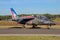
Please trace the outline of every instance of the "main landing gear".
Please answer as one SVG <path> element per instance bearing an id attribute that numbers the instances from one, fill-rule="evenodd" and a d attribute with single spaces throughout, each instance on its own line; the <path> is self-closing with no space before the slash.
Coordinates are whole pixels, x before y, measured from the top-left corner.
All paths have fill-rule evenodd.
<path id="1" fill-rule="evenodd" d="M 51 27 L 51 25 L 47 25 L 47 29 L 50 29 Z"/>

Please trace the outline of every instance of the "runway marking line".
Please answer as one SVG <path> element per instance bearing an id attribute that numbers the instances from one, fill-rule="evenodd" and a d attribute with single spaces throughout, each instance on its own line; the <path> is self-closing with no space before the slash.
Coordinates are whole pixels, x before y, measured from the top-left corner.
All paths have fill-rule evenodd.
<path id="1" fill-rule="evenodd" d="M 0 34 L 0 36 L 60 36 L 60 34 Z"/>

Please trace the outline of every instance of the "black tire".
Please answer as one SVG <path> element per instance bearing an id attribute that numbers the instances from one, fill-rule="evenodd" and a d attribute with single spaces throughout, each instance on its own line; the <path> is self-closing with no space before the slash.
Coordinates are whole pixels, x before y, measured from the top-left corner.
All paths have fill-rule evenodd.
<path id="1" fill-rule="evenodd" d="M 32 28 L 36 28 L 34 24 Z"/>

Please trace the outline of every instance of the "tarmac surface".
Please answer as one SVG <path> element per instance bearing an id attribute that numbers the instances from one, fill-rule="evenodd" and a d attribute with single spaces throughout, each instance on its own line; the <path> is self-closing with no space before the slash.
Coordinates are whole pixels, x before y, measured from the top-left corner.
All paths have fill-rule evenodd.
<path id="1" fill-rule="evenodd" d="M 60 36 L 60 29 L 32 29 L 20 28 L 7 28 L 3 29 L 0 29 L 0 34 L 59 34 Z"/>

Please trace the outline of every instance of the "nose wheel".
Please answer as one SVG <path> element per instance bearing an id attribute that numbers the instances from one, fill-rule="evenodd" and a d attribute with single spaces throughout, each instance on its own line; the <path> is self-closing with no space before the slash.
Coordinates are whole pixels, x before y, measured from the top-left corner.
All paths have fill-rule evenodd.
<path id="1" fill-rule="evenodd" d="M 48 24 L 47 29 L 50 29 L 51 27 L 51 25 L 49 25 Z"/>

